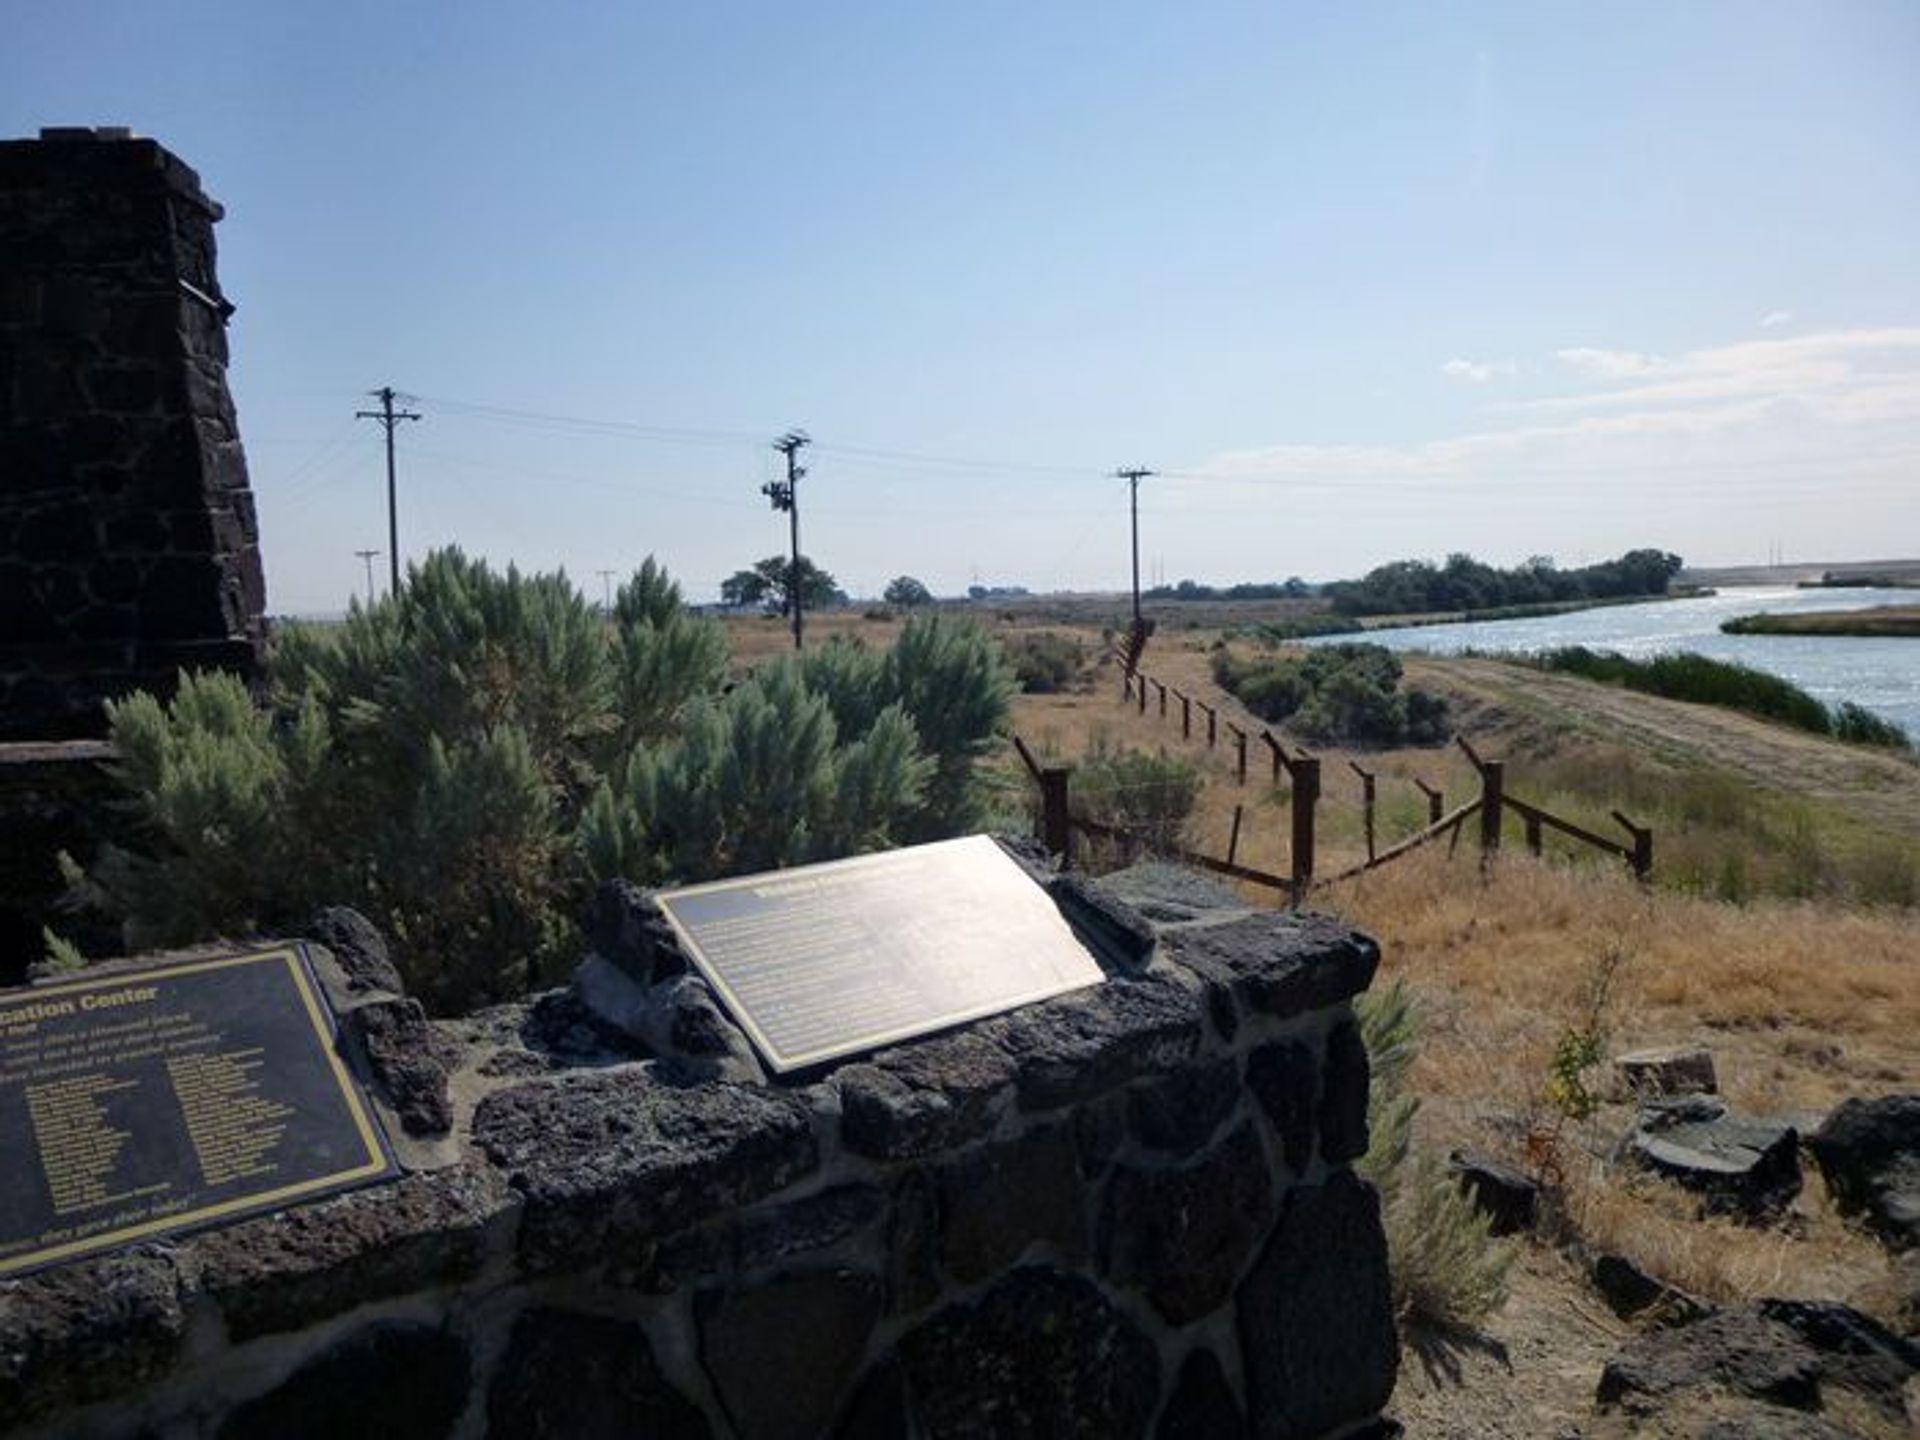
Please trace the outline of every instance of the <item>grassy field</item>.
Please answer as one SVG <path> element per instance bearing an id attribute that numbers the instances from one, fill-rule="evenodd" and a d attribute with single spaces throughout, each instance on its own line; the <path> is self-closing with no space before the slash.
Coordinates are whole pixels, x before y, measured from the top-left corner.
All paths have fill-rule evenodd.
<path id="1" fill-rule="evenodd" d="M 1766 614 L 1738 617 L 1723 623 L 1720 629 L 1729 634 L 1759 634 L 1882 637 L 1920 637 L 1920 606 L 1888 605 L 1854 610 L 1795 614 Z"/>
<path id="2" fill-rule="evenodd" d="M 1655 887 L 1637 886 L 1622 864 L 1551 841 L 1541 861 L 1529 858 L 1513 825 L 1500 863 L 1483 878 L 1469 833 L 1454 856 L 1441 844 L 1356 880 L 1317 891 L 1313 901 L 1379 936 L 1386 954 L 1382 981 L 1402 975 L 1425 1003 L 1429 1033 L 1416 1073 L 1425 1145 L 1471 1147 L 1556 1171 L 1567 1227 L 1705 1295 L 1829 1295 L 1889 1316 L 1897 1303 L 1883 1250 L 1833 1213 L 1815 1171 L 1787 1224 L 1757 1228 L 1699 1219 L 1686 1196 L 1603 1163 L 1628 1114 L 1611 1102 L 1581 1123 L 1561 1119 L 1547 1098 L 1554 1048 L 1568 1028 L 1593 1023 L 1608 1053 L 1683 1040 L 1709 1046 L 1733 1106 L 1754 1113 L 1820 1112 L 1847 1096 L 1920 1089 L 1920 768 L 1912 759 L 1848 746 L 1707 706 L 1682 704 L 1486 658 L 1407 657 L 1407 681 L 1446 695 L 1455 725 L 1486 757 L 1506 759 L 1509 791 L 1606 834 L 1614 807 L 1655 830 Z M 1113 615 L 1070 621 L 994 611 L 986 621 L 1006 636 L 1045 630 L 1078 636 L 1089 663 L 1067 692 L 1016 698 L 1013 727 L 1035 750 L 1067 762 L 1104 747 L 1163 748 L 1196 764 L 1205 780 L 1183 839 L 1191 847 L 1223 855 L 1236 806 L 1242 807 L 1241 862 L 1286 873 L 1287 792 L 1268 783 L 1264 746 L 1252 745 L 1250 784 L 1236 785 L 1226 730 L 1210 751 L 1197 709 L 1193 737 L 1181 737 L 1178 705 L 1125 703 L 1101 634 Z M 1423 825 L 1427 804 L 1413 778 L 1443 790 L 1449 807 L 1477 794 L 1477 776 L 1455 746 L 1387 751 L 1322 750 L 1321 874 L 1365 855 L 1356 761 L 1378 775 L 1380 846 Z M 1143 668 L 1258 734 L 1260 726 L 1212 683 L 1209 662 L 1220 628 L 1161 628 Z M 1033 788 L 1010 751 L 996 767 L 1003 823 L 1026 824 Z M 748 660 L 791 644 L 776 621 L 732 621 L 736 654 Z M 810 631 L 887 639 L 895 622 L 834 615 Z M 1249 885 L 1249 899 L 1276 904 L 1275 891 Z"/>

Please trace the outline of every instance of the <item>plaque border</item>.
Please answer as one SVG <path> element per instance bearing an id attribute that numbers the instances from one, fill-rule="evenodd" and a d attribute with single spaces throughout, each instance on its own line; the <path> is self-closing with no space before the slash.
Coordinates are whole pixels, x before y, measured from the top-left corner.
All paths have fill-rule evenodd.
<path id="1" fill-rule="evenodd" d="M 123 970 L 108 975 L 25 988 L 0 997 L 0 1024 L 11 1005 L 35 1002 L 48 997 L 131 984 L 162 982 L 181 975 L 283 961 L 367 1157 L 346 1168 L 269 1191 L 240 1196 L 0 1260 L 0 1280 L 14 1279 L 38 1269 L 117 1248 L 152 1236 L 196 1229 L 240 1213 L 270 1210 L 290 1200 L 353 1189 L 399 1172 L 392 1148 L 337 1049 L 337 1023 L 322 996 L 304 943 L 291 943 L 270 948 Z"/>
<path id="2" fill-rule="evenodd" d="M 680 918 L 670 909 L 670 898 L 691 897 L 762 885 L 815 872 L 868 863 L 909 852 L 983 843 L 997 853 L 1044 897 L 1046 893 L 992 835 L 978 833 L 949 839 L 682 886 L 656 892 L 657 904 L 700 974 L 722 998 L 729 1017 L 747 1033 L 759 1055 L 776 1075 L 784 1076 L 911 1039 L 927 1037 L 967 1023 L 1100 984 L 1107 977 L 1096 956 L 1087 952 L 1098 973 L 1084 982 L 1048 986 L 941 1015 L 935 1024 L 903 1026 L 862 1038 L 852 1045 L 830 1046 L 791 1057 L 777 1050 Z M 1069 935 L 1086 948 L 1049 899 L 1048 905 Z"/>

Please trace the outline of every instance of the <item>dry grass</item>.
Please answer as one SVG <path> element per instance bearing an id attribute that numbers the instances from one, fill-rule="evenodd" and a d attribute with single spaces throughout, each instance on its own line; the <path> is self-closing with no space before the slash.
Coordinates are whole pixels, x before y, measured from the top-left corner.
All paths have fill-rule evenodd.
<path id="1" fill-rule="evenodd" d="M 1381 938 L 1386 976 L 1402 975 L 1426 1004 L 1426 1040 L 1413 1080 L 1426 1101 L 1427 1144 L 1474 1146 L 1538 1165 L 1542 1153 L 1526 1137 L 1556 1128 L 1545 1090 L 1556 1041 L 1581 1015 L 1600 957 L 1616 948 L 1624 957 L 1601 1015 L 1608 1053 L 1654 1044 L 1699 1042 L 1712 1049 L 1728 1103 L 1747 1113 L 1819 1112 L 1848 1096 L 1920 1087 L 1920 920 L 1810 903 L 1730 904 L 1642 890 L 1616 873 L 1506 858 L 1484 883 L 1469 863 L 1422 855 L 1331 893 L 1328 905 Z M 1589 1122 L 1560 1121 L 1552 1158 L 1563 1182 L 1567 1219 L 1589 1241 L 1625 1253 L 1655 1273 L 1713 1299 L 1770 1293 L 1833 1297 L 1883 1307 L 1884 1250 L 1833 1213 L 1815 1170 L 1792 1218 L 1781 1227 L 1758 1228 L 1702 1218 L 1685 1194 L 1609 1164 L 1610 1151 L 1631 1118 L 1627 1107 L 1607 1104 Z"/>

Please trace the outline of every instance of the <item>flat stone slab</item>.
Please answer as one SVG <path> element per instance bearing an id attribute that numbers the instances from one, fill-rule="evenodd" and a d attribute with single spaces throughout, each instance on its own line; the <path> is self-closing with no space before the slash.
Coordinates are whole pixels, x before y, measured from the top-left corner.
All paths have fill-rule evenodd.
<path id="1" fill-rule="evenodd" d="M 1701 1195 L 1708 1210 L 1762 1220 L 1783 1212 L 1799 1192 L 1798 1132 L 1792 1125 L 1776 1120 L 1734 1116 L 1713 1097 L 1689 1097 L 1645 1105 L 1627 1142 L 1627 1154 L 1640 1165 Z"/>

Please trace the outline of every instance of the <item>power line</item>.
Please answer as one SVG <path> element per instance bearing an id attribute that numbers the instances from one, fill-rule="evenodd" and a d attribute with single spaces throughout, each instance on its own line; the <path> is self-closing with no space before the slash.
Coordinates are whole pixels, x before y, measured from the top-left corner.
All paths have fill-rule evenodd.
<path id="1" fill-rule="evenodd" d="M 385 433 L 389 528 L 390 594 L 398 597 L 400 584 L 400 556 L 397 533 L 397 511 L 394 434 L 396 426 L 402 420 L 418 421 L 422 417 L 416 412 L 394 410 L 396 393 L 390 385 L 371 393 L 381 400 L 382 408 L 378 411 L 357 411 L 355 418 L 370 418 L 382 423 Z"/>

